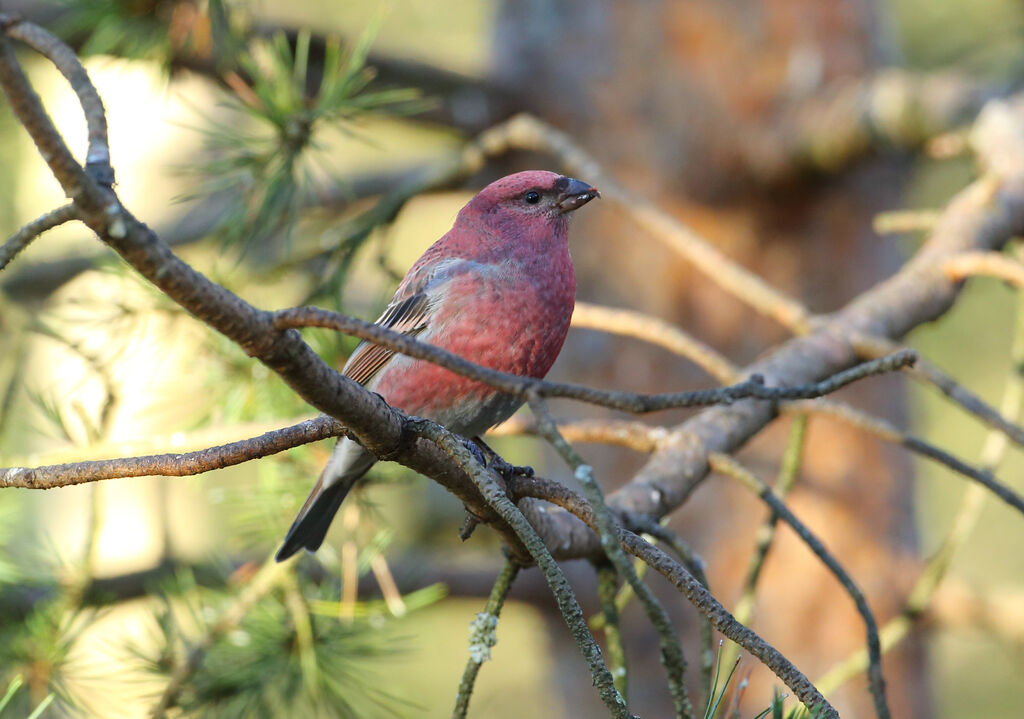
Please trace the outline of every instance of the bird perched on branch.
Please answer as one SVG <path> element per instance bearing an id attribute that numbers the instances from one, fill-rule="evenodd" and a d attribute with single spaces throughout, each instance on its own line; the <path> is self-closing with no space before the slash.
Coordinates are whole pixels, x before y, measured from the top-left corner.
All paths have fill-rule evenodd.
<path id="1" fill-rule="evenodd" d="M 566 337 L 574 304 L 576 281 L 568 246 L 568 214 L 600 195 L 588 183 L 544 171 L 527 171 L 504 177 L 485 187 L 460 211 L 451 230 L 432 245 L 410 269 L 377 323 L 451 352 L 480 365 L 522 376 L 543 378 L 556 359 Z M 388 403 L 410 415 L 430 418 L 458 434 L 473 438 L 511 416 L 523 401 L 425 361 L 412 359 L 365 341 L 355 349 L 342 373 L 382 396 Z M 354 440 L 342 437 L 275 557 L 280 562 L 304 548 L 313 552 L 320 547 L 336 512 L 350 489 L 376 462 L 375 456 Z"/>

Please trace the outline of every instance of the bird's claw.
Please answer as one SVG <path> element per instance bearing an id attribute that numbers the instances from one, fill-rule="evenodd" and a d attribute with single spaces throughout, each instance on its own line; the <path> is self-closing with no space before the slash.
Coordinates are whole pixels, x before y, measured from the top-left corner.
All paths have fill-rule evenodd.
<path id="1" fill-rule="evenodd" d="M 474 458 L 477 462 L 485 467 L 489 466 L 489 458 L 478 444 L 472 440 L 464 439 L 463 442 L 464 446 L 473 454 Z"/>
<path id="2" fill-rule="evenodd" d="M 529 478 L 534 476 L 534 469 L 529 466 L 519 466 L 513 465 L 507 462 L 498 455 L 494 455 L 487 464 L 488 468 L 494 469 L 507 481 L 515 476 L 520 476 Z"/>
<path id="3" fill-rule="evenodd" d="M 500 474 L 507 482 L 512 476 L 532 477 L 536 474 L 531 466 L 518 466 L 510 464 L 487 446 L 472 440 L 467 440 L 463 443 L 471 452 L 476 460 L 487 469 L 492 469 Z"/>

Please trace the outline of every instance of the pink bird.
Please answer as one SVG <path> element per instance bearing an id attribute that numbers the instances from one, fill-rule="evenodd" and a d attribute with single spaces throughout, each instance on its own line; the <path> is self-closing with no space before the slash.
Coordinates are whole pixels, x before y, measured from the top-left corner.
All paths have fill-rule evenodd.
<path id="1" fill-rule="evenodd" d="M 600 195 L 587 183 L 545 171 L 527 171 L 504 177 L 487 186 L 460 211 L 451 230 L 432 245 L 410 269 L 377 323 L 444 349 L 483 366 L 522 376 L 543 378 L 556 359 L 566 337 L 574 305 L 576 281 L 568 246 L 568 214 Z M 523 401 L 424 361 L 412 359 L 365 341 L 354 350 L 342 373 L 382 396 L 390 404 L 408 414 L 432 419 L 458 434 L 474 439 L 513 414 Z M 339 506 L 352 487 L 376 461 L 375 456 L 351 438 L 342 438 L 290 529 L 275 558 L 280 562 L 304 548 L 313 552 L 320 547 Z"/>

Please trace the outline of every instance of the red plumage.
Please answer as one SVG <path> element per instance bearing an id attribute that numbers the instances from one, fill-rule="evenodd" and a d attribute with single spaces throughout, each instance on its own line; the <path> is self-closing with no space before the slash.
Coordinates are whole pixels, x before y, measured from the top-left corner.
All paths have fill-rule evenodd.
<path id="1" fill-rule="evenodd" d="M 553 364 L 565 340 L 573 308 L 576 282 L 568 247 L 568 213 L 599 195 L 596 190 L 585 183 L 542 170 L 509 175 L 487 186 L 460 211 L 452 229 L 432 245 L 409 270 L 378 323 L 454 353 L 477 364 L 522 376 L 543 377 Z M 343 371 L 408 414 L 430 418 L 469 438 L 508 418 L 522 402 L 430 363 L 398 355 L 368 342 L 357 347 Z M 276 556 L 279 561 L 304 548 L 314 551 L 320 546 L 333 517 L 349 489 L 377 460 L 355 441 L 342 438 Z"/>

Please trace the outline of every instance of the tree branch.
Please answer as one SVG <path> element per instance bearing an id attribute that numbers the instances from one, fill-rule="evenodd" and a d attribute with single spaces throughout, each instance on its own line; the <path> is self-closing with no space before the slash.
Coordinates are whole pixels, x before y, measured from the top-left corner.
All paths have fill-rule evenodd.
<path id="1" fill-rule="evenodd" d="M 633 310 L 603 306 L 577 301 L 571 320 L 571 327 L 589 329 L 636 338 L 662 347 L 693 362 L 722 384 L 734 383 L 739 379 L 735 365 L 714 349 L 698 340 L 680 328 L 656 317 Z"/>
<path id="2" fill-rule="evenodd" d="M 114 183 L 114 173 L 111 167 L 105 110 L 101 98 L 89 79 L 84 68 L 71 48 L 43 28 L 6 13 L 0 13 L 0 26 L 7 36 L 25 43 L 47 58 L 67 80 L 77 95 L 86 120 L 88 131 L 88 144 L 85 166 L 86 173 L 100 184 L 109 187 Z"/>
<path id="3" fill-rule="evenodd" d="M 707 590 L 699 581 L 670 556 L 620 525 L 617 529 L 619 540 L 627 551 L 640 559 L 667 578 L 718 631 L 744 648 L 772 671 L 789 687 L 805 706 L 813 710 L 819 708 L 822 717 L 839 717 L 835 710 L 807 678 L 779 652 L 751 630 L 739 623 Z M 530 503 L 529 498 L 555 504 L 578 519 L 592 536 L 596 536 L 598 525 L 591 507 L 584 499 L 563 485 L 537 477 L 513 476 L 509 482 L 509 489 L 513 496 L 521 498 L 519 503 L 526 513 L 536 516 L 536 501 Z"/>
<path id="4" fill-rule="evenodd" d="M 472 363 L 454 354 L 419 341 L 408 335 L 324 309 L 313 307 L 301 307 L 277 311 L 273 316 L 274 327 L 280 330 L 301 327 L 320 327 L 334 329 L 412 357 L 429 361 L 464 376 L 525 399 L 533 392 L 543 397 L 561 397 L 634 413 L 645 413 L 674 408 L 728 404 L 741 399 L 790 400 L 822 396 L 870 375 L 893 371 L 912 365 L 916 358 L 916 352 L 906 350 L 841 371 L 822 381 L 800 386 L 766 387 L 758 377 L 726 387 L 695 391 L 648 394 L 598 390 L 575 384 L 554 382 L 504 373 Z"/>
<path id="5" fill-rule="evenodd" d="M 738 480 L 766 503 L 775 515 L 788 524 L 807 546 L 822 562 L 836 578 L 853 601 L 865 624 L 869 659 L 868 678 L 877 716 L 881 719 L 888 719 L 890 715 L 886 699 L 885 684 L 881 664 L 881 648 L 876 621 L 862 592 L 842 566 L 815 535 L 799 520 L 766 484 L 731 457 L 720 452 L 709 455 L 709 463 L 712 470 Z"/>
<path id="6" fill-rule="evenodd" d="M 638 575 L 619 543 L 618 536 L 618 525 L 604 502 L 602 490 L 593 475 L 593 471 L 559 433 L 545 402 L 538 394 L 529 397 L 529 405 L 537 420 L 540 434 L 550 443 L 573 471 L 575 479 L 580 482 L 595 518 L 603 552 L 617 572 L 635 592 L 658 636 L 662 662 L 668 675 L 668 683 L 676 715 L 680 719 L 693 719 L 693 708 L 687 692 L 685 678 L 686 662 L 682 645 L 665 609 Z"/>
<path id="7" fill-rule="evenodd" d="M 36 489 L 48 489 L 116 478 L 151 476 L 190 476 L 239 464 L 327 438 L 341 436 L 346 428 L 332 417 L 322 416 L 284 428 L 265 433 L 260 436 L 188 453 L 175 453 L 81 462 L 32 468 L 14 467 L 0 469 L 0 488 L 17 487 Z"/>
<path id="8" fill-rule="evenodd" d="M 15 257 L 19 253 L 41 234 L 53 228 L 77 218 L 77 211 L 74 204 L 68 204 L 46 213 L 22 227 L 0 247 L 0 270 L 4 269 Z"/>

